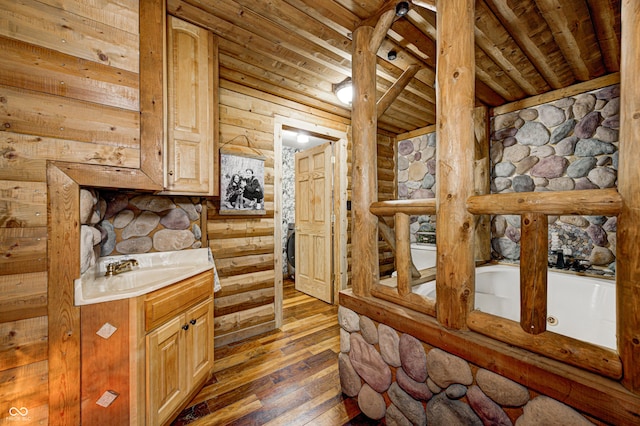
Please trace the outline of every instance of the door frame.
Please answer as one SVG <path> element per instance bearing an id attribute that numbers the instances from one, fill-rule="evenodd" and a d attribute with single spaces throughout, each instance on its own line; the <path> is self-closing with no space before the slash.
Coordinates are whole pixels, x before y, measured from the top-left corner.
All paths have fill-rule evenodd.
<path id="1" fill-rule="evenodd" d="M 281 327 L 283 319 L 283 280 L 282 267 L 283 263 L 282 236 L 282 136 L 284 128 L 293 128 L 303 130 L 334 141 L 334 150 L 335 160 L 333 182 L 333 209 L 332 213 L 335 218 L 333 225 L 333 278 L 334 304 L 338 304 L 338 295 L 340 291 L 347 288 L 347 145 L 347 126 L 342 129 L 331 128 L 298 119 L 276 115 L 274 119 L 274 263 L 275 273 L 275 316 L 276 328 Z"/>

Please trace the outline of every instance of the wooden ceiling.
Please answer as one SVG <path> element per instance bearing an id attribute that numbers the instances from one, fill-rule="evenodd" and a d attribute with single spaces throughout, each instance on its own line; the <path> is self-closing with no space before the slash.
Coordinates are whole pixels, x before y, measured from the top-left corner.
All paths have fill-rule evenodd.
<path id="1" fill-rule="evenodd" d="M 332 90 L 333 86 L 351 75 L 352 31 L 369 20 L 373 26 L 383 11 L 396 6 L 398 0 L 167 0 L 167 12 L 209 29 L 219 37 L 220 78 L 347 117 L 351 110 L 338 101 Z M 565 87 L 618 71 L 620 63 L 620 0 L 476 0 L 475 56 L 476 60 L 476 97 L 479 104 L 496 106 Z M 377 98 L 381 97 L 411 65 L 420 69 L 378 122 L 379 128 L 396 134 L 435 124 L 436 14 L 427 8 L 410 4 L 410 13 L 394 22 L 378 52 L 377 69 Z M 392 61 L 388 59 L 388 51 L 397 51 L 397 58 Z M 421 0 L 433 4 L 436 0 Z"/>

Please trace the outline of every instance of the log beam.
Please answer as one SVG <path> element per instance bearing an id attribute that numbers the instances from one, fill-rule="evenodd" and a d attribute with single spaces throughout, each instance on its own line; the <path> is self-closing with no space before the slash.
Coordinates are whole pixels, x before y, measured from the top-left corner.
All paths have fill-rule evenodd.
<path id="1" fill-rule="evenodd" d="M 473 114 L 475 93 L 474 16 L 475 0 L 437 0 L 437 40 L 446 40 L 438 46 L 437 71 L 437 122 L 438 136 L 437 165 L 437 212 L 438 234 L 436 243 L 438 264 L 436 283 L 438 297 L 436 301 L 438 320 L 443 326 L 455 329 L 465 329 L 467 316 L 473 307 L 475 284 L 474 243 L 474 218 L 466 209 L 466 201 L 474 192 L 474 179 L 473 170 L 475 147 Z"/>
<path id="2" fill-rule="evenodd" d="M 618 217 L 617 234 L 617 334 L 618 350 L 624 366 L 623 385 L 636 394 L 640 394 L 640 265 L 637 245 L 640 240 L 640 192 L 636 189 L 640 178 L 640 169 L 638 165 L 640 154 L 638 147 L 640 140 L 640 88 L 635 77 L 636 71 L 640 65 L 640 27 L 636 24 L 640 19 L 640 2 L 633 0 L 622 0 L 622 37 L 620 90 L 621 94 L 620 115 L 620 161 L 618 173 L 618 190 L 622 199 L 622 211 Z"/>
<path id="3" fill-rule="evenodd" d="M 414 64 L 408 67 L 398 79 L 377 102 L 377 116 L 380 118 L 411 80 L 420 69 L 420 65 Z"/>

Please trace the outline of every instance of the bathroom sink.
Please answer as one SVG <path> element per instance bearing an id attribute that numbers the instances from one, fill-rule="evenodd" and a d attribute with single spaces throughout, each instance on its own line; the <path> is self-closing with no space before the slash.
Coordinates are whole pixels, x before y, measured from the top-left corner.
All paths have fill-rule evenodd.
<path id="1" fill-rule="evenodd" d="M 199 249 L 102 257 L 78 279 L 74 281 L 75 299 L 75 305 L 83 305 L 123 299 L 142 295 L 175 283 L 208 270 L 214 269 L 213 259 L 209 247 Z M 107 275 L 107 265 L 132 259 L 136 259 L 137 265 L 130 270 L 112 275 Z"/>

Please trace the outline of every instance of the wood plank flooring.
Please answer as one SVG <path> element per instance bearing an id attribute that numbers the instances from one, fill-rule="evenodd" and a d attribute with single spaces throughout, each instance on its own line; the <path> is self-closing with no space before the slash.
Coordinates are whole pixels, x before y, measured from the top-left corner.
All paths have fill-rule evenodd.
<path id="1" fill-rule="evenodd" d="M 351 425 L 374 425 L 380 423 L 371 421 L 361 414 L 356 402 L 343 396 L 340 389 L 337 357 L 340 349 L 337 308 L 295 290 L 292 281 L 286 280 L 284 288 L 283 315 L 283 327 L 279 330 L 215 349 L 214 376 L 174 422 L 173 426 L 190 425 L 307 425 L 322 426 Z"/>

